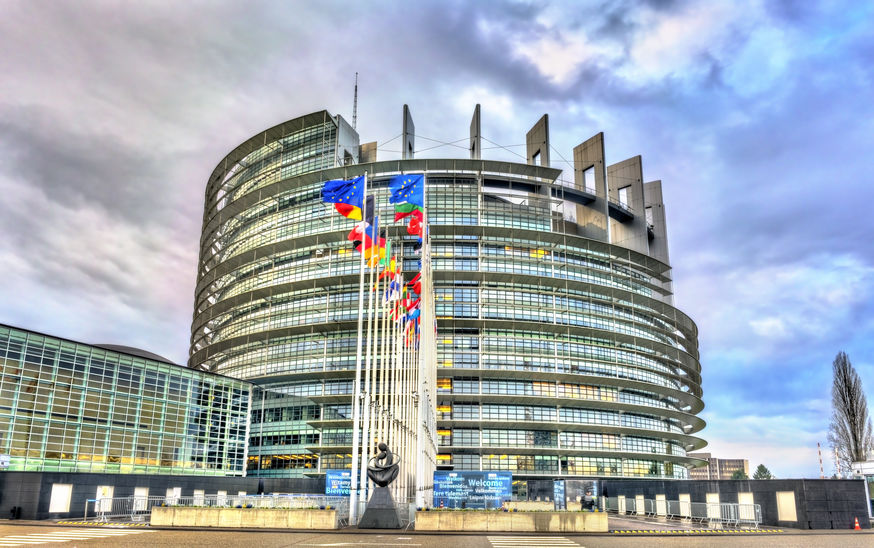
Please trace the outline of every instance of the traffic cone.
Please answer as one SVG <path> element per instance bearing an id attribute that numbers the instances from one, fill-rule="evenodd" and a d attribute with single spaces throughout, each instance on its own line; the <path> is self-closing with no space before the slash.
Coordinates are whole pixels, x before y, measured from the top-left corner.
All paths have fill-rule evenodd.
<path id="1" fill-rule="evenodd" d="M 855 523 L 854 530 L 861 530 L 861 528 L 859 522 L 858 517 L 855 517 Z"/>

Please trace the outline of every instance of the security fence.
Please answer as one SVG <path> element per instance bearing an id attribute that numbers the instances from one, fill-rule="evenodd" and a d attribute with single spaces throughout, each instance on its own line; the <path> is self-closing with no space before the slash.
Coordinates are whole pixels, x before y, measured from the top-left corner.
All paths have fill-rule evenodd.
<path id="1" fill-rule="evenodd" d="M 667 519 L 674 519 L 689 522 L 696 521 L 714 526 L 745 527 L 758 527 L 762 520 L 761 508 L 760 504 L 753 504 L 693 502 L 684 500 L 646 499 L 642 497 L 608 497 L 604 499 L 604 510 L 611 512 L 615 512 L 620 515 L 627 515 L 647 517 L 659 517 Z"/>
<path id="2" fill-rule="evenodd" d="M 123 497 L 92 499 L 85 501 L 84 520 L 103 521 L 129 520 L 134 522 L 147 521 L 154 507 L 169 506 L 244 508 L 322 509 L 337 509 L 338 525 L 342 527 L 348 524 L 348 497 L 300 494 L 246 495 L 217 494 L 210 495 L 178 496 L 174 495 L 139 497 Z"/>
<path id="3" fill-rule="evenodd" d="M 415 522 L 416 503 L 414 498 L 405 498 L 401 497 L 396 500 L 395 503 L 402 528 L 407 529 Z M 358 502 L 358 509 L 357 518 L 359 522 L 365 511 L 367 502 Z M 348 498 L 346 498 L 346 502 L 348 503 Z M 358 525 L 356 523 L 351 525 Z"/>

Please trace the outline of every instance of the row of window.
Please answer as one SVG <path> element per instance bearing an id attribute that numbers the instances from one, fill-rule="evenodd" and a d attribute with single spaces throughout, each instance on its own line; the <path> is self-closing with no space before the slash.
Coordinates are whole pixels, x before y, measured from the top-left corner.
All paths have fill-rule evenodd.
<path id="1" fill-rule="evenodd" d="M 660 477 L 668 477 L 685 480 L 689 475 L 684 467 L 670 462 L 640 459 L 622 459 L 602 457 L 497 454 L 493 455 L 437 454 L 438 467 L 451 467 L 456 470 L 502 470 L 525 474 L 560 474 L 584 476 Z"/>
<path id="2" fill-rule="evenodd" d="M 0 328 L 0 432 L 0 454 L 11 455 L 11 470 L 104 471 L 159 471 L 167 474 L 173 469 L 213 469 L 241 473 L 249 411 L 249 387 L 241 381 L 211 376 L 191 370 L 97 350 L 87 346 L 6 328 Z"/>
<path id="3" fill-rule="evenodd" d="M 672 419 L 662 419 L 629 413 L 620 413 L 616 411 L 576 408 L 529 405 L 516 405 L 440 402 L 437 406 L 437 420 L 529 421 L 538 422 L 559 422 L 581 424 L 596 424 L 621 427 L 637 428 L 660 431 L 667 431 L 683 434 L 684 432 L 678 422 Z"/>

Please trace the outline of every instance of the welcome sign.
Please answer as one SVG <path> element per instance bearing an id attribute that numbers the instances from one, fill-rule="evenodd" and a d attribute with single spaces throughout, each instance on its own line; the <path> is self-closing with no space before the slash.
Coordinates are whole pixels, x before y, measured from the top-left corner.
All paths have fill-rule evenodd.
<path id="1" fill-rule="evenodd" d="M 433 503 L 434 507 L 459 508 L 499 508 L 503 502 L 511 499 L 512 493 L 512 472 L 462 471 L 453 472 L 447 471 L 434 471 L 434 480 Z"/>
<path id="2" fill-rule="evenodd" d="M 347 470 L 326 470 L 325 496 L 350 496 L 351 478 L 351 471 Z"/>

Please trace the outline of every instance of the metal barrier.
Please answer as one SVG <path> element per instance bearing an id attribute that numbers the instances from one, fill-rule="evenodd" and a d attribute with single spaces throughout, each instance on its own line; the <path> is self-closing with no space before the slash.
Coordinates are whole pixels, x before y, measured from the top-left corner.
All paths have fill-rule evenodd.
<path id="1" fill-rule="evenodd" d="M 707 522 L 711 526 L 749 527 L 758 528 L 762 521 L 761 506 L 757 504 L 717 503 L 707 503 L 659 499 L 644 499 L 640 497 L 631 497 L 620 496 L 603 498 L 605 511 L 614 512 L 620 515 L 645 516 L 678 520 L 686 522 L 697 521 L 703 523 Z"/>
<path id="2" fill-rule="evenodd" d="M 409 499 L 400 499 L 395 502 L 402 528 L 407 529 L 415 523 L 415 517 L 416 507 L 415 498 L 411 498 Z M 357 519 L 360 520 L 366 509 L 366 501 L 358 501 L 358 508 Z"/>
<path id="3" fill-rule="evenodd" d="M 124 519 L 134 521 L 146 521 L 154 507 L 161 506 L 218 507 L 306 509 L 328 508 L 337 510 L 338 525 L 342 527 L 348 524 L 348 498 L 319 495 L 298 494 L 250 495 L 218 494 L 214 495 L 174 496 L 125 497 L 89 499 L 85 503 L 84 520 L 104 521 Z"/>

